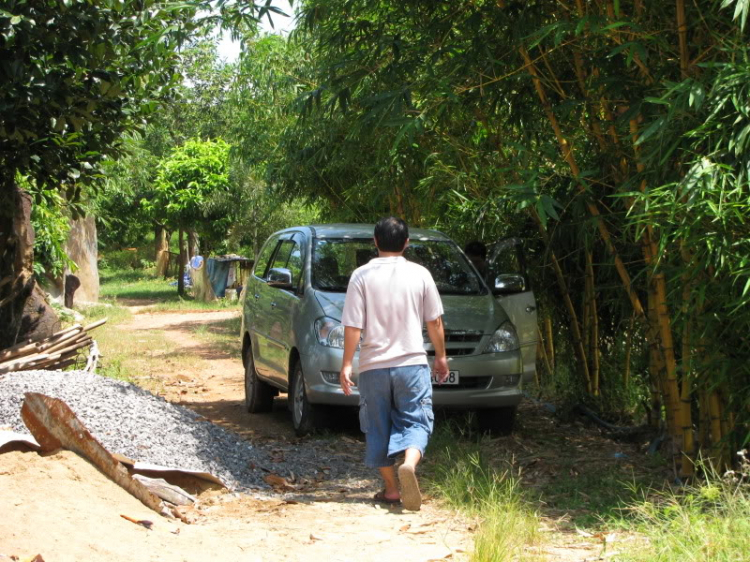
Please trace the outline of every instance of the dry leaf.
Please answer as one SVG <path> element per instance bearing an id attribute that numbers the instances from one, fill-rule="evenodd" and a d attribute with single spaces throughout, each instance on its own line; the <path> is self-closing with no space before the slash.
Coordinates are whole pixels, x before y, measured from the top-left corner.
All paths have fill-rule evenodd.
<path id="1" fill-rule="evenodd" d="M 399 530 L 400 532 L 404 532 L 410 529 L 411 525 L 412 524 L 407 524 L 399 528 Z"/>
<path id="2" fill-rule="evenodd" d="M 269 474 L 264 477 L 264 481 L 268 484 L 275 488 L 279 488 L 284 489 L 293 487 L 289 483 L 285 478 L 275 474 Z"/>

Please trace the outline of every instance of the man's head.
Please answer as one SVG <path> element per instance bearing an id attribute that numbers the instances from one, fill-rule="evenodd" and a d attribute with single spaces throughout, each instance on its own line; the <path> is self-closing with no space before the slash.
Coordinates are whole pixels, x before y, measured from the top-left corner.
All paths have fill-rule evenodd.
<path id="1" fill-rule="evenodd" d="M 471 258 L 472 257 L 476 257 L 485 260 L 487 256 L 487 248 L 481 241 L 475 240 L 466 245 L 464 249 L 464 253 Z"/>
<path id="2" fill-rule="evenodd" d="M 374 235 L 376 244 L 379 250 L 383 252 L 402 252 L 405 248 L 406 243 L 409 237 L 408 227 L 402 219 L 391 216 L 380 219 L 374 228 Z"/>
<path id="3" fill-rule="evenodd" d="M 464 249 L 464 252 L 477 269 L 484 275 L 486 271 L 487 263 L 486 264 L 487 252 L 487 248 L 481 241 L 475 240 L 467 244 Z"/>

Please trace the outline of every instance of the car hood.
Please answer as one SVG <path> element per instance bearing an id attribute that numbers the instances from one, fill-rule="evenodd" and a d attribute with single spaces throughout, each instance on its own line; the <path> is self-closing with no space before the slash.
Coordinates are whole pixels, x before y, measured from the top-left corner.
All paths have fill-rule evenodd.
<path id="1" fill-rule="evenodd" d="M 315 297 L 322 310 L 324 315 L 333 319 L 341 321 L 346 293 L 330 292 L 326 292 L 318 290 L 315 290 Z"/>
<path id="2" fill-rule="evenodd" d="M 446 330 L 455 331 L 465 330 L 491 334 L 504 322 L 508 319 L 507 314 L 494 300 L 490 294 L 478 296 L 441 295 L 444 311 L 444 321 Z M 341 321 L 346 293 L 338 293 L 315 291 L 315 297 L 322 309 L 325 316 Z"/>

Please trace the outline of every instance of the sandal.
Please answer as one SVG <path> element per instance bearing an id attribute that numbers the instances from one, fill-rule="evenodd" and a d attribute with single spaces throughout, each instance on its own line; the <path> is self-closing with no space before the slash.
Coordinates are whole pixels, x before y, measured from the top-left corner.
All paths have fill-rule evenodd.
<path id="1" fill-rule="evenodd" d="M 401 502 L 400 498 L 396 499 L 388 498 L 385 495 L 385 490 L 378 491 L 373 497 L 373 501 L 378 503 L 389 504 L 397 504 Z"/>
<path id="2" fill-rule="evenodd" d="M 421 508 L 422 499 L 416 475 L 413 467 L 405 465 L 401 465 L 398 470 L 398 474 L 401 487 L 402 502 L 405 509 L 417 511 Z"/>

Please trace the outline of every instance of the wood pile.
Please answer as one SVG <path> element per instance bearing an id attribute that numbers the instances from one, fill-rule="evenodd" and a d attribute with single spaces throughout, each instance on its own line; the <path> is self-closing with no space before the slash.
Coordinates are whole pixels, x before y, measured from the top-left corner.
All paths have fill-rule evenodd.
<path id="1" fill-rule="evenodd" d="M 80 323 L 60 331 L 45 339 L 37 341 L 25 341 L 4 350 L 0 351 L 0 375 L 11 372 L 29 370 L 55 370 L 62 369 L 76 363 L 81 349 L 92 345 L 93 340 L 89 332 L 105 323 L 106 318 L 84 327 Z"/>

